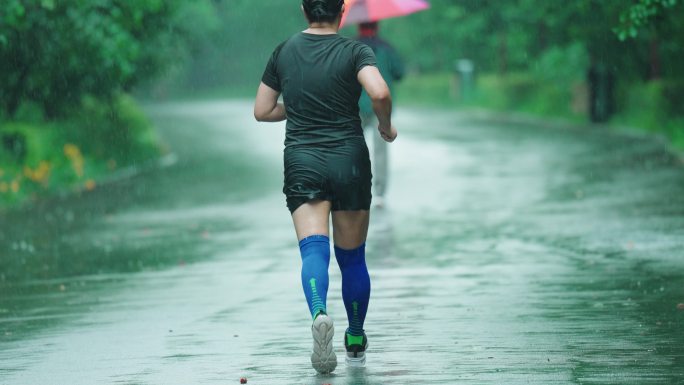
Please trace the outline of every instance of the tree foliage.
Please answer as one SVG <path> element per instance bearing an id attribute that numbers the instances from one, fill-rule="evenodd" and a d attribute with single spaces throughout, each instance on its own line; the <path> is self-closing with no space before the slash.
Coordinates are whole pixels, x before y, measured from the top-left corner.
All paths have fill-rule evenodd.
<path id="1" fill-rule="evenodd" d="M 172 67 L 178 83 L 196 88 L 253 86 L 258 80 L 266 60 L 276 45 L 306 26 L 298 1 L 266 0 L 199 0 L 190 2 L 179 0 L 5 0 L 0 15 L 0 109 L 11 117 L 26 100 L 38 104 L 48 117 L 64 115 L 86 95 L 106 99 L 120 91 L 127 91 Z M 624 79 L 684 78 L 684 8 L 679 0 L 577 0 L 562 3 L 538 0 L 430 0 L 431 9 L 411 16 L 383 21 L 380 33 L 401 52 L 410 68 L 419 71 L 451 71 L 456 60 L 466 58 L 473 60 L 478 71 L 497 72 L 536 71 L 545 78 L 582 77 L 592 63 L 600 62 Z M 351 25 L 341 32 L 352 37 L 356 31 Z"/>
<path id="2" fill-rule="evenodd" d="M 382 21 L 381 35 L 400 50 L 410 68 L 419 71 L 452 71 L 456 60 L 466 58 L 473 60 L 479 71 L 489 72 L 542 71 L 544 76 L 554 76 L 553 71 L 576 77 L 583 77 L 591 63 L 602 63 L 622 79 L 684 78 L 684 25 L 679 20 L 684 19 L 683 7 L 680 0 L 576 0 L 562 3 L 538 0 L 430 0 L 431 9 L 410 16 Z M 213 6 L 221 22 L 205 41 L 199 41 L 182 80 L 193 87 L 235 87 L 254 83 L 259 77 L 268 56 L 276 45 L 307 26 L 296 1 L 266 0 L 257 2 L 250 0 L 215 0 Z M 341 30 L 344 35 L 354 36 L 356 31 L 353 25 Z"/>
<path id="3" fill-rule="evenodd" d="M 0 105 L 6 116 L 12 117 L 22 103 L 29 101 L 39 105 L 47 118 L 56 118 L 68 113 L 70 107 L 77 106 L 85 94 L 106 100 L 119 91 L 127 91 L 137 84 L 159 73 L 170 62 L 182 52 L 178 49 L 185 43 L 184 32 L 197 31 L 198 27 L 186 28 L 188 21 L 175 18 L 186 8 L 181 0 L 139 0 L 135 1 L 117 0 L 5 0 L 0 16 Z M 201 25 L 205 25 L 211 14 L 204 14 Z M 197 2 L 191 6 L 196 9 L 205 3 Z"/>
<path id="4" fill-rule="evenodd" d="M 474 60 L 481 71 L 531 70 L 550 52 L 567 51 L 567 60 L 571 60 L 577 46 L 583 46 L 588 60 L 604 62 L 625 77 L 649 77 L 652 57 L 651 44 L 656 40 L 663 70 L 673 76 L 684 76 L 681 46 L 684 39 L 680 21 L 684 18 L 681 4 L 676 0 L 639 0 L 633 3 L 622 0 L 577 0 L 562 3 L 536 0 L 495 1 L 491 0 L 431 0 L 431 10 L 401 19 L 385 21 L 385 36 L 406 53 L 410 53 L 409 60 L 423 70 L 448 69 L 456 58 L 468 58 Z"/>
<path id="5" fill-rule="evenodd" d="M 679 0 L 640 0 L 626 8 L 621 12 L 619 25 L 614 29 L 622 42 L 628 38 L 637 38 L 639 30 L 651 26 L 663 23 L 664 18 L 677 4 Z"/>

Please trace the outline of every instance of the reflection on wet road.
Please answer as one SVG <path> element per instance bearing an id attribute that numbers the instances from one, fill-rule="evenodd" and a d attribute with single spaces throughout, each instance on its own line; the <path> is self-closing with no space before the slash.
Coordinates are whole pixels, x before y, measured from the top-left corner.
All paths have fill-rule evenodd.
<path id="1" fill-rule="evenodd" d="M 366 370 L 348 372 L 342 363 L 333 377 L 316 377 L 308 362 L 309 334 L 307 308 L 300 289 L 298 249 L 281 190 L 283 125 L 259 125 L 251 121 L 251 104 L 242 102 L 208 102 L 149 106 L 149 112 L 177 157 L 177 163 L 80 196 L 60 199 L 2 217 L 0 232 L 0 384 L 231 384 L 246 376 L 251 384 L 480 384 L 647 384 L 684 383 L 684 310 L 677 307 L 684 302 L 684 167 L 656 142 L 640 138 L 609 135 L 600 128 L 541 127 L 435 110 L 403 110 L 396 116 L 401 138 L 392 146 L 392 176 L 387 209 L 373 211 L 368 253 L 374 291 L 366 326 L 371 346 Z M 340 275 L 332 264 L 329 311 L 337 323 L 339 356 L 345 315 L 340 295 Z"/>

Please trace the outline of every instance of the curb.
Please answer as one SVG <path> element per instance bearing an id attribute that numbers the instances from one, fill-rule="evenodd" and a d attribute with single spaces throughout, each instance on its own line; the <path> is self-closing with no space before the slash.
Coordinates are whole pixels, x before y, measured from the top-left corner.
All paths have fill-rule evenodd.
<path id="1" fill-rule="evenodd" d="M 139 165 L 134 165 L 126 167 L 95 181 L 97 187 L 112 184 L 123 180 L 130 179 L 136 176 L 156 169 L 162 169 L 177 164 L 178 158 L 175 153 L 170 153 L 161 157 L 144 162 Z M 65 189 L 54 194 L 62 199 L 75 193 L 82 193 L 92 191 L 81 185 L 74 188 Z"/>
<path id="2" fill-rule="evenodd" d="M 125 180 L 130 179 L 144 173 L 172 166 L 178 162 L 178 156 L 174 153 L 170 153 L 157 158 L 151 159 L 140 164 L 126 167 L 118 170 L 99 179 L 95 180 L 95 188 L 89 189 L 82 183 L 76 186 L 62 189 L 36 199 L 29 199 L 16 206 L 12 207 L 0 208 L 0 214 L 6 214 L 12 212 L 25 210 L 36 204 L 48 204 L 55 201 L 65 199 L 69 197 L 98 190 L 102 187 Z"/>

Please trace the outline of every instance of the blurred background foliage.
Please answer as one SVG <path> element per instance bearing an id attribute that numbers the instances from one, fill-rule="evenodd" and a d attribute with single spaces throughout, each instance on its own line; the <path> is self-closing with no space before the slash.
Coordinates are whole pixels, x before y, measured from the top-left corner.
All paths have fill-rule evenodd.
<path id="1" fill-rule="evenodd" d="M 306 26 L 297 0 L 135 0 L 4 0 L 0 16 L 0 203 L 23 201 L 26 197 L 66 186 L 91 186 L 101 175 L 151 159 L 163 152 L 148 122 L 130 95 L 145 99 L 232 97 L 252 97 L 270 52 L 279 43 Z M 399 103 L 462 107 L 474 107 L 583 120 L 606 121 L 664 134 L 675 144 L 684 147 L 684 21 L 684 7 L 679 0 L 577 0 L 562 2 L 535 0 L 431 0 L 431 9 L 411 16 L 383 21 L 380 34 L 397 48 L 411 72 L 397 90 Z M 473 64 L 472 90 L 466 90 L 465 75 L 456 64 L 465 58 Z M 75 153 L 85 159 L 81 173 L 74 166 Z M 341 33 L 354 37 L 355 26 L 348 26 Z"/>
<path id="2" fill-rule="evenodd" d="M 173 63 L 185 62 L 191 46 L 205 39 L 202 35 L 218 27 L 207 22 L 214 19 L 212 3 L 159 0 L 120 1 L 116 0 L 4 0 L 0 16 L 0 146 L 0 206 L 15 205 L 32 196 L 72 189 L 93 189 L 97 179 L 125 167 L 133 167 L 158 157 L 162 149 L 149 123 L 135 101 L 127 95 L 135 88 L 150 83 Z"/>

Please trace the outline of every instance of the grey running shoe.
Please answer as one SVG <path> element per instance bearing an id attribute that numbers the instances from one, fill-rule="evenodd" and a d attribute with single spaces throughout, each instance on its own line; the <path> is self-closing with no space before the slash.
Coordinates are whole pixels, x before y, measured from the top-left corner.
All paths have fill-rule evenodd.
<path id="1" fill-rule="evenodd" d="M 332 345 L 332 340 L 334 333 L 333 319 L 323 313 L 316 317 L 312 325 L 313 347 L 311 358 L 311 362 L 314 369 L 319 373 L 324 374 L 330 373 L 337 367 L 337 358 Z"/>
<path id="2" fill-rule="evenodd" d="M 355 336 L 345 333 L 344 344 L 347 352 L 346 357 L 346 362 L 348 366 L 353 367 L 361 367 L 365 366 L 366 361 L 366 357 L 365 352 L 368 347 L 368 341 L 367 337 L 365 333 L 361 336 Z"/>

